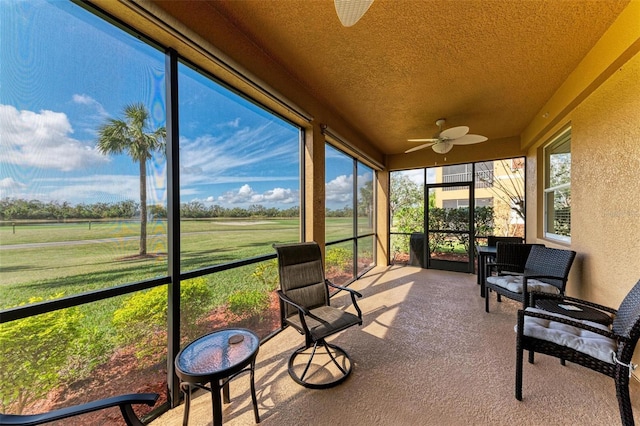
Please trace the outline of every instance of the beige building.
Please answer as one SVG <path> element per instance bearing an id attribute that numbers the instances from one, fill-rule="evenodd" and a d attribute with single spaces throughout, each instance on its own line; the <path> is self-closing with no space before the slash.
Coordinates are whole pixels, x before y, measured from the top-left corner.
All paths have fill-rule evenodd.
<path id="1" fill-rule="evenodd" d="M 493 207 L 494 217 L 494 235 L 503 236 L 524 236 L 524 218 L 515 210 L 520 210 L 524 213 L 525 190 L 524 173 L 524 158 L 518 158 L 483 162 L 475 164 L 476 173 L 474 193 L 475 199 L 475 207 Z M 439 188 L 434 190 L 435 200 L 435 206 L 442 208 L 469 207 L 469 190 L 457 187 L 451 188 Z M 472 164 L 463 164 L 450 166 L 436 167 L 435 182 L 447 183 L 465 181 L 472 181 Z"/>

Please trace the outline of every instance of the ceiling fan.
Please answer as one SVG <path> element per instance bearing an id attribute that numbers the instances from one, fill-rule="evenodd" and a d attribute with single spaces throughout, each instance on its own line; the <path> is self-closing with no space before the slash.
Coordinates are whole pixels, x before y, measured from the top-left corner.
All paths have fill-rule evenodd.
<path id="1" fill-rule="evenodd" d="M 434 138 L 418 139 L 408 139 L 409 142 L 427 142 L 404 152 L 409 153 L 431 146 L 435 153 L 444 154 L 450 151 L 453 147 L 453 145 L 465 145 L 478 143 L 486 141 L 488 137 L 472 134 L 468 134 L 470 128 L 466 126 L 460 126 L 442 130 L 442 127 L 446 120 L 442 118 L 436 121 L 436 125 L 439 127 L 440 131 Z"/>
<path id="2" fill-rule="evenodd" d="M 372 4 L 374 0 L 334 0 L 335 8 L 340 21 L 344 27 L 351 27 L 362 17 Z"/>

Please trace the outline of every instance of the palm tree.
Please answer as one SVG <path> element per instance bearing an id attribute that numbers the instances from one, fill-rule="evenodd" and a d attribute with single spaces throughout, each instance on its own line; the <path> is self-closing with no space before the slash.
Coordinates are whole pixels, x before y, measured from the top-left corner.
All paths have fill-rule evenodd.
<path id="1" fill-rule="evenodd" d="M 109 118 L 98 130 L 99 137 L 96 148 L 103 154 L 119 154 L 126 152 L 134 162 L 139 162 L 140 180 L 140 205 L 141 225 L 139 255 L 143 256 L 147 254 L 146 237 L 147 218 L 146 187 L 146 161 L 151 159 L 153 151 L 165 154 L 166 138 L 166 130 L 164 126 L 158 128 L 154 130 L 149 129 L 149 114 L 147 108 L 141 103 L 126 105 L 123 111 L 124 119 Z"/>

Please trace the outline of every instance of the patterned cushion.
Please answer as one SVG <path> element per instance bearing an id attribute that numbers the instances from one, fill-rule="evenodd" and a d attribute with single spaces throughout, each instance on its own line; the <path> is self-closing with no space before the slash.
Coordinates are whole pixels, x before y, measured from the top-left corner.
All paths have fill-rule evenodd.
<path id="1" fill-rule="evenodd" d="M 491 276 L 486 278 L 487 282 L 504 288 L 514 293 L 523 293 L 523 276 L 511 276 L 507 275 L 505 276 Z M 559 294 L 559 290 L 556 286 L 534 279 L 529 279 L 527 282 L 527 288 L 528 292 L 537 291 L 546 293 Z"/>
<path id="2" fill-rule="evenodd" d="M 617 346 L 614 340 L 601 335 L 572 326 L 558 322 L 534 317 L 525 316 L 523 335 L 555 343 L 559 345 L 565 346 L 589 355 L 604 362 L 613 363 L 611 354 L 616 352 Z M 553 313 L 535 308 L 527 308 L 526 311 L 542 313 L 551 316 L 564 318 L 596 328 L 607 331 L 609 327 L 596 323 L 583 320 L 577 320 L 567 316 Z"/>

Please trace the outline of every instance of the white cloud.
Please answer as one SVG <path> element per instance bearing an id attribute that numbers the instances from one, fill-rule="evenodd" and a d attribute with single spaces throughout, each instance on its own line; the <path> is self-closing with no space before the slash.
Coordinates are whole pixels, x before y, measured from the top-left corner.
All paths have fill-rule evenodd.
<path id="1" fill-rule="evenodd" d="M 0 182 L 0 189 L 3 190 L 10 189 L 23 188 L 27 186 L 17 181 L 10 177 L 6 177 L 8 178 L 1 179 Z"/>
<path id="2" fill-rule="evenodd" d="M 87 168 L 100 163 L 104 163 L 109 160 L 99 153 L 94 147 L 72 138 L 73 129 L 65 113 L 43 110 L 38 113 L 24 110 L 18 111 L 15 107 L 8 105 L 0 105 L 0 127 L 2 131 L 0 142 L 1 163 L 65 171 Z"/>
<path id="3" fill-rule="evenodd" d="M 252 166 L 256 165 L 273 163 L 275 159 L 287 158 L 297 152 L 297 148 L 281 143 L 283 136 L 277 126 L 268 124 L 255 128 L 238 128 L 233 134 L 226 137 L 214 136 L 209 134 L 200 136 L 194 139 L 180 138 L 181 184 L 185 185 L 213 183 L 218 182 L 222 179 L 229 181 L 230 176 L 237 176 L 236 170 L 246 170 Z M 233 181 L 242 181 L 241 177 Z"/>
<path id="4" fill-rule="evenodd" d="M 280 188 L 275 188 L 272 190 L 266 191 L 263 195 L 265 201 L 270 202 L 284 203 L 286 204 L 295 203 L 299 201 L 298 196 L 298 192 L 294 190 L 290 189 Z"/>
<path id="5" fill-rule="evenodd" d="M 345 176 L 347 175 L 340 175 L 325 185 L 325 194 L 327 202 L 340 203 L 350 202 L 352 200 L 353 192 L 353 175 Z"/>
<path id="6" fill-rule="evenodd" d="M 234 128 L 238 128 L 240 124 L 240 118 L 237 118 L 225 124 L 228 126 Z"/>
<path id="7" fill-rule="evenodd" d="M 79 104 L 94 107 L 100 116 L 104 117 L 108 116 L 108 114 L 102 105 L 97 101 L 91 97 L 87 95 L 83 94 L 74 94 L 72 98 L 73 102 Z"/>
<path id="8" fill-rule="evenodd" d="M 139 176 L 135 175 L 92 175 L 75 178 L 50 178 L 38 180 L 37 184 L 41 189 L 46 190 L 46 198 L 53 200 L 66 200 L 74 203 L 79 202 L 85 202 L 85 200 L 94 200 L 107 202 L 111 202 L 117 200 L 129 199 L 139 201 Z M 152 197 L 149 198 L 147 203 L 152 204 Z M 149 195 L 149 187 L 147 190 Z"/>
<path id="9" fill-rule="evenodd" d="M 284 204 L 298 203 L 298 191 L 290 189 L 280 188 L 275 188 L 258 194 L 250 185 L 246 184 L 240 187 L 237 191 L 229 191 L 217 198 L 209 197 L 205 200 L 208 202 L 216 202 L 224 204 L 269 204 L 271 203 Z"/>
<path id="10" fill-rule="evenodd" d="M 27 186 L 24 184 L 15 180 L 11 177 L 7 177 L 0 180 L 0 198 L 6 198 L 4 197 L 15 198 L 19 198 L 22 194 Z"/>

